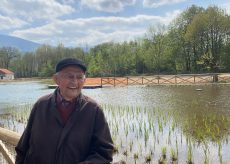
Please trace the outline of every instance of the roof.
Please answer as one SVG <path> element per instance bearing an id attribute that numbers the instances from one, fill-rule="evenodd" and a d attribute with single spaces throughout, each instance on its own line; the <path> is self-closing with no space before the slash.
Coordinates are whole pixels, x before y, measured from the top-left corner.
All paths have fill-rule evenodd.
<path id="1" fill-rule="evenodd" d="M 5 74 L 15 74 L 13 72 L 7 69 L 1 68 L 0 69 L 0 73 Z"/>

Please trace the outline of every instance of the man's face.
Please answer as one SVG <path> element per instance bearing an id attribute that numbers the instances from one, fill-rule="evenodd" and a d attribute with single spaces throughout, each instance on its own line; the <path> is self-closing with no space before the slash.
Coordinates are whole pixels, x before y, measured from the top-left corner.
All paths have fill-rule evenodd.
<path id="1" fill-rule="evenodd" d="M 82 69 L 78 67 L 74 66 L 68 66 L 64 68 L 59 72 L 53 76 L 53 78 L 56 83 L 59 87 L 60 88 L 60 92 L 64 99 L 69 100 L 69 101 L 74 99 L 75 98 L 81 93 L 81 88 L 82 90 L 85 80 L 85 75 Z"/>

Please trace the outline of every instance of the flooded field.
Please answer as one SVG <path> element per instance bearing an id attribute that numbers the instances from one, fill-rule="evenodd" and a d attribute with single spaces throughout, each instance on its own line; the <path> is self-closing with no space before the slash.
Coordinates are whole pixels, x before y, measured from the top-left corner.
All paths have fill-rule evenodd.
<path id="1" fill-rule="evenodd" d="M 101 104 L 105 112 L 111 131 L 114 143 L 116 148 L 114 152 L 114 161 L 120 161 L 120 163 L 181 163 L 211 163 L 215 164 L 222 163 L 230 163 L 230 146 L 229 142 L 230 136 L 230 85 L 189 85 L 187 86 L 137 86 L 111 87 L 96 89 L 84 89 L 83 93 L 93 98 Z M 0 101 L 2 105 L 0 109 L 1 116 L 0 125 L 22 134 L 24 128 L 33 103 L 42 95 L 48 93 L 53 92 L 53 90 L 46 89 L 46 85 L 35 82 L 24 82 L 12 84 L 0 85 L 1 94 L 0 95 Z"/>

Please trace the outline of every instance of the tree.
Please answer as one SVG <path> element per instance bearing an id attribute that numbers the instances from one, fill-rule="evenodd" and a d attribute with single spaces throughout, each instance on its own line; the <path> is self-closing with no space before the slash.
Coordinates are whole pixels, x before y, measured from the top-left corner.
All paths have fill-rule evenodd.
<path id="1" fill-rule="evenodd" d="M 221 54 L 221 61 L 220 59 L 223 69 L 224 67 L 225 71 L 230 71 L 230 41 L 228 41 L 225 45 Z"/>
<path id="2" fill-rule="evenodd" d="M 17 78 L 18 77 L 34 77 L 38 76 L 38 72 L 37 70 L 38 66 L 37 66 L 34 53 L 30 52 L 26 52 L 25 54 L 19 56 L 12 62 L 12 66 L 13 70 L 16 70 L 15 74 Z"/>
<path id="3" fill-rule="evenodd" d="M 13 47 L 4 47 L 0 49 L 0 59 L 1 67 L 3 67 L 7 69 L 9 69 L 10 63 L 11 61 L 19 55 L 19 53 L 18 49 L 17 49 Z"/>
<path id="4" fill-rule="evenodd" d="M 171 24 L 170 31 L 170 33 L 173 33 L 173 35 L 170 35 L 175 37 L 173 40 L 175 44 L 175 49 L 177 49 L 177 56 L 176 60 L 178 63 L 176 64 L 179 69 L 179 71 L 184 72 L 192 72 L 192 70 L 195 70 L 196 72 L 196 64 L 194 61 L 196 57 L 196 53 L 194 53 L 195 51 L 194 46 L 190 41 L 189 39 L 186 39 L 185 35 L 187 32 L 189 26 L 193 20 L 196 15 L 200 13 L 204 10 L 202 7 L 198 7 L 198 6 L 193 5 L 179 15 Z"/>
<path id="5" fill-rule="evenodd" d="M 226 40 L 229 36 L 228 31 L 228 24 L 230 23 L 227 16 L 226 15 L 223 10 L 215 6 L 208 8 L 204 11 L 196 15 L 193 20 L 189 26 L 187 31 L 186 33 L 186 37 L 192 44 L 194 49 L 193 53 L 195 57 L 195 62 L 200 60 L 200 62 L 204 67 L 208 69 L 212 72 L 218 72 L 218 70 L 220 66 L 220 58 L 222 49 L 225 44 Z"/>
<path id="6" fill-rule="evenodd" d="M 145 61 L 151 71 L 154 72 L 160 73 L 163 69 L 163 65 L 165 58 L 164 59 L 165 52 L 167 45 L 165 41 L 166 32 L 166 28 L 164 26 L 160 26 L 160 24 L 157 28 L 151 27 L 149 29 L 146 35 L 146 41 L 147 55 Z"/>

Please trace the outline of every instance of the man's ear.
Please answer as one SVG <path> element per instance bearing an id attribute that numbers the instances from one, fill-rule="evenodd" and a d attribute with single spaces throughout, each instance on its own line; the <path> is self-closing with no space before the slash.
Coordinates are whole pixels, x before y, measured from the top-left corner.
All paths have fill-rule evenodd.
<path id="1" fill-rule="evenodd" d="M 86 79 L 86 74 L 84 74 L 84 78 L 85 76 L 84 81 L 85 83 Z"/>
<path id="2" fill-rule="evenodd" d="M 52 77 L 53 80 L 58 86 L 59 82 L 57 74 L 54 74 Z"/>

